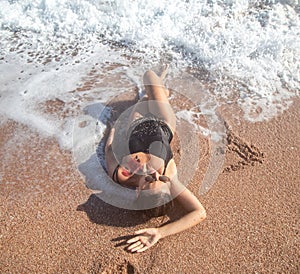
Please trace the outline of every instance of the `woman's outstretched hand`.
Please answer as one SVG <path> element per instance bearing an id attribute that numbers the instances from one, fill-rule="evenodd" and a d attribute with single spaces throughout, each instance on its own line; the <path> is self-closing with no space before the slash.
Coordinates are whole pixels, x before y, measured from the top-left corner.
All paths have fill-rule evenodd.
<path id="1" fill-rule="evenodd" d="M 145 228 L 147 229 L 142 229 L 135 232 L 135 234 L 139 234 L 137 236 L 127 241 L 128 244 L 130 244 L 128 248 L 127 249 L 132 252 L 142 252 L 146 250 L 152 246 L 159 241 L 162 237 L 161 232 L 160 234 L 159 229 L 155 228 Z"/>

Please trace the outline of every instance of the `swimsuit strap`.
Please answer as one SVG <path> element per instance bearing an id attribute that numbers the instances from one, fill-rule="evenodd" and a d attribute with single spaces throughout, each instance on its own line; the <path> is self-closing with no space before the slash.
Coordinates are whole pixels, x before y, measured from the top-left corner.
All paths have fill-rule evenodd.
<path id="1" fill-rule="evenodd" d="M 166 170 L 167 166 L 165 162 L 163 174 L 161 175 L 165 175 Z"/>

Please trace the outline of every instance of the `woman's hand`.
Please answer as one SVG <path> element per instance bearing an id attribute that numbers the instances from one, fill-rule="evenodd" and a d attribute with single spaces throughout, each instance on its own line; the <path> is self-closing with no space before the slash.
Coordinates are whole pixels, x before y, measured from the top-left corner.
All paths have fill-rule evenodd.
<path id="1" fill-rule="evenodd" d="M 127 243 L 131 244 L 127 249 L 132 252 L 142 252 L 146 250 L 152 246 L 159 241 L 162 237 L 161 233 L 160 233 L 158 228 L 145 228 L 147 229 L 142 229 L 135 232 L 135 234 L 139 234 L 139 235 L 127 241 Z"/>

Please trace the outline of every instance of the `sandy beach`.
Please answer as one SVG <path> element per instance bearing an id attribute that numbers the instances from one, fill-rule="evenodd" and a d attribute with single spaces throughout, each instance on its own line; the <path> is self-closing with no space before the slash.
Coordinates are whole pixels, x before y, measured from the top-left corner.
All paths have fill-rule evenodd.
<path id="1" fill-rule="evenodd" d="M 0 273 L 136 273 L 175 273 L 300 273 L 300 198 L 300 98 L 300 32 L 299 1 L 180 1 L 137 1 L 3 0 L 0 6 Z M 118 116 L 135 104 L 145 91 L 143 76 L 147 70 L 154 70 L 159 76 L 168 64 L 169 68 L 163 83 L 170 91 L 170 101 L 177 118 L 176 131 L 171 145 L 180 181 L 198 197 L 206 210 L 207 218 L 195 227 L 161 240 L 146 252 L 135 254 L 127 252 L 125 243 L 139 229 L 157 227 L 181 217 L 185 214 L 178 204 L 170 208 L 165 216 L 150 218 L 145 212 L 130 210 L 136 195 L 135 190 L 119 186 L 107 177 L 103 150 L 108 131 L 114 122 L 124 125 Z M 122 137 L 114 152 L 123 147 Z"/>
<path id="2" fill-rule="evenodd" d="M 140 254 L 131 254 L 124 250 L 124 241 L 137 229 L 160 225 L 168 219 L 172 220 L 181 216 L 182 212 L 177 206 L 168 212 L 168 216 L 150 219 L 139 212 L 116 208 L 104 202 L 94 195 L 85 185 L 84 177 L 80 174 L 70 151 L 61 150 L 55 138 L 46 138 L 29 128 L 19 123 L 4 119 L 1 124 L 0 143 L 1 166 L 0 201 L 0 273 L 299 273 L 300 256 L 299 249 L 299 187 L 300 153 L 299 149 L 300 115 L 300 101 L 296 98 L 291 107 L 282 114 L 266 122 L 250 123 L 240 118 L 237 124 L 230 114 L 231 109 L 224 109 L 222 115 L 227 124 L 227 148 L 223 170 L 211 190 L 203 196 L 198 194 L 199 186 L 208 158 L 202 159 L 192 181 L 188 186 L 200 199 L 207 211 L 207 219 L 196 227 L 162 240 L 148 251 Z"/>

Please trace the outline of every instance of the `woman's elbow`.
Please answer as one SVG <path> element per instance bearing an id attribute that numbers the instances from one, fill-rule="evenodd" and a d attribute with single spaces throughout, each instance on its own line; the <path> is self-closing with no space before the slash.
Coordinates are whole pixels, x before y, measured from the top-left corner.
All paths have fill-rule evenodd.
<path id="1" fill-rule="evenodd" d="M 200 221 L 204 221 L 202 220 L 206 219 L 207 216 L 206 211 L 203 207 L 202 209 L 197 210 L 198 212 L 198 216 Z"/>

